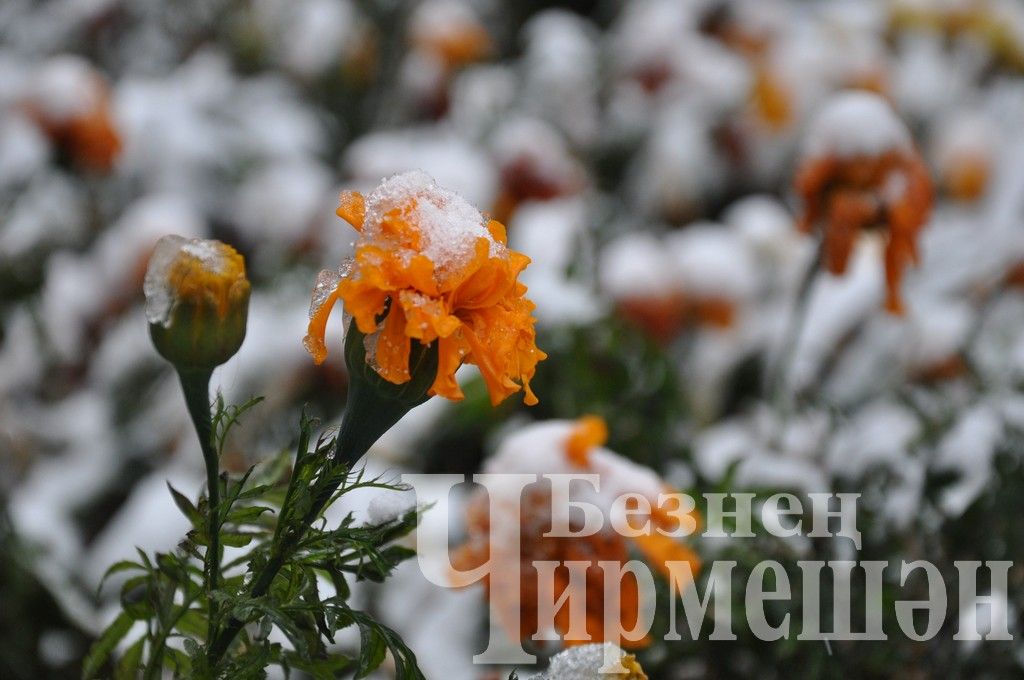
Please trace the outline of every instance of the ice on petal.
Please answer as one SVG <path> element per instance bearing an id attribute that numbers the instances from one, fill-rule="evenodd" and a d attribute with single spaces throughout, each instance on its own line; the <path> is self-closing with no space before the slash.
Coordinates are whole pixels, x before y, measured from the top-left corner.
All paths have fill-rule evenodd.
<path id="1" fill-rule="evenodd" d="M 229 262 L 227 255 L 230 251 L 216 240 L 188 239 L 178 235 L 166 235 L 158 241 L 149 262 L 144 282 L 144 292 L 146 300 L 146 315 L 150 323 L 166 326 L 170 323 L 170 318 L 177 298 L 170 281 L 171 269 L 177 259 L 184 257 L 189 257 L 199 262 L 204 269 L 214 274 L 224 274 Z"/>
<path id="2" fill-rule="evenodd" d="M 184 242 L 181 247 L 182 252 L 199 261 L 206 270 L 215 274 L 223 274 L 228 263 L 223 244 L 215 240 L 195 239 L 189 239 Z"/>
<path id="3" fill-rule="evenodd" d="M 487 221 L 479 211 L 458 194 L 442 188 L 427 174 L 421 171 L 411 171 L 390 177 L 382 182 L 367 198 L 364 234 L 369 239 L 388 240 L 379 228 L 384 216 L 394 209 L 406 210 L 415 205 L 408 217 L 413 220 L 420 234 L 420 252 L 431 260 L 439 272 L 457 269 L 472 258 L 479 238 L 487 239 L 492 257 L 503 255 L 504 246 L 494 240 L 487 228 Z"/>
<path id="4" fill-rule="evenodd" d="M 169 277 L 172 265 L 179 256 L 183 246 L 189 241 L 183 237 L 175 235 L 169 235 L 163 237 L 157 242 L 147 268 L 143 286 L 146 304 L 145 309 L 146 317 L 151 324 L 159 324 L 165 327 L 169 325 L 171 314 L 175 301 L 175 295 L 170 284 Z"/>
<path id="5" fill-rule="evenodd" d="M 322 308 L 332 297 L 339 283 L 348 273 L 351 268 L 351 261 L 344 264 L 336 270 L 322 270 L 318 273 L 313 290 L 309 311 L 309 318 L 312 318 L 320 312 Z"/>
<path id="6" fill-rule="evenodd" d="M 622 672 L 622 659 L 627 655 L 622 649 L 610 642 L 581 645 L 569 648 L 553 657 L 547 670 L 538 680 L 610 680 L 642 677 L 628 671 Z M 601 672 L 606 666 L 606 658 L 611 661 L 610 669 L 619 666 L 619 672 Z"/>
<path id="7" fill-rule="evenodd" d="M 379 525 L 393 521 L 403 516 L 415 507 L 416 496 L 414 492 L 406 490 L 393 490 L 383 490 L 369 501 L 367 508 L 367 513 L 370 523 Z"/>

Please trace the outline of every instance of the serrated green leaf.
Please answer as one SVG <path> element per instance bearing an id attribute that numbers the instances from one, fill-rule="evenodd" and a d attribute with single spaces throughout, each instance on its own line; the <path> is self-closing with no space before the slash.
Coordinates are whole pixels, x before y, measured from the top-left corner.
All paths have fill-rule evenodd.
<path id="1" fill-rule="evenodd" d="M 359 628 L 361 643 L 357 669 L 355 677 L 357 680 L 365 677 L 378 668 L 385 658 L 387 647 L 384 637 L 372 626 L 360 624 Z"/>

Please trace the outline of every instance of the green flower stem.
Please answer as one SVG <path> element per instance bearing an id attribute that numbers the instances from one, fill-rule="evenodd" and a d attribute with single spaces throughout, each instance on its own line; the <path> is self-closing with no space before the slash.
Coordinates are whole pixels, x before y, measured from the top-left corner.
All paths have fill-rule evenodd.
<path id="1" fill-rule="evenodd" d="M 254 598 L 266 595 L 274 579 L 298 546 L 308 529 L 338 491 L 339 480 L 325 487 L 318 493 L 308 511 L 294 527 L 288 527 L 276 536 L 270 557 L 257 574 L 249 591 L 249 596 Z M 374 410 L 375 399 L 361 398 L 355 382 L 348 393 L 348 402 L 335 445 L 335 454 L 328 471 L 337 469 L 339 465 L 350 467 L 367 453 L 383 432 L 370 432 L 364 425 L 367 413 Z M 208 659 L 215 665 L 245 625 L 244 621 L 232 617 L 208 650 Z M 405 408 L 398 414 L 396 406 L 389 410 L 394 425 L 409 409 Z M 288 509 L 282 508 L 282 516 L 288 516 Z"/>
<path id="2" fill-rule="evenodd" d="M 217 452 L 214 448 L 209 396 L 209 386 L 212 374 L 212 369 L 178 370 L 188 410 L 200 441 L 206 469 L 208 490 L 207 517 L 208 542 L 204 563 L 204 571 L 208 601 L 208 628 L 207 639 L 213 639 L 216 633 L 217 605 L 214 593 L 219 588 L 220 566 L 220 545 L 219 536 L 220 530 L 219 507 L 220 502 L 219 473 L 219 461 Z"/>
<path id="3" fill-rule="evenodd" d="M 799 284 L 791 317 L 786 329 L 785 339 L 773 369 L 768 372 L 769 376 L 767 393 L 776 410 L 786 416 L 793 410 L 793 395 L 787 391 L 787 379 L 792 368 L 798 341 L 806 323 L 809 310 L 812 286 L 821 271 L 821 265 L 824 249 L 824 240 L 820 239 L 817 244 L 810 263 Z"/>
<path id="4" fill-rule="evenodd" d="M 342 468 L 350 469 L 386 431 L 392 427 L 410 410 L 428 399 L 428 392 L 437 372 L 438 353 L 436 344 L 425 347 L 416 342 L 410 355 L 409 371 L 412 379 L 401 385 L 389 383 L 379 376 L 367 361 L 364 336 L 351 322 L 345 340 L 345 355 L 350 378 L 346 407 L 331 459 L 321 472 L 321 479 L 333 479 L 318 490 L 308 511 L 294 525 L 287 497 L 280 516 L 291 525 L 278 528 L 268 562 L 254 576 L 249 592 L 251 598 L 261 597 L 269 591 L 275 577 L 297 548 L 305 534 L 334 496 L 344 476 L 330 474 Z M 217 663 L 246 622 L 233 616 L 208 648 L 208 658 L 212 666 Z"/>

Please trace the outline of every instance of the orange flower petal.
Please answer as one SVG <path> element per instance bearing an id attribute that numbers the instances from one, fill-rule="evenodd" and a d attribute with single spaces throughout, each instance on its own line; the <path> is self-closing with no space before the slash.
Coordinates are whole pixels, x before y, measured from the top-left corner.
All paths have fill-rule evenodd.
<path id="1" fill-rule="evenodd" d="M 411 290 L 403 290 L 399 295 L 399 301 L 405 312 L 407 321 L 405 332 L 409 337 L 417 339 L 424 343 L 428 344 L 439 337 L 447 337 L 453 334 L 461 325 L 461 321 L 456 317 L 447 313 L 442 300 L 429 297 Z"/>
<path id="2" fill-rule="evenodd" d="M 454 401 L 462 400 L 464 395 L 455 378 L 455 373 L 462 364 L 464 352 L 461 348 L 461 344 L 457 339 L 442 337 L 437 340 L 439 360 L 437 375 L 431 389 L 431 393 Z"/>
<path id="3" fill-rule="evenodd" d="M 593 415 L 587 415 L 579 419 L 573 428 L 566 443 L 566 455 L 569 460 L 579 466 L 586 466 L 589 452 L 594 448 L 602 445 L 607 441 L 608 435 L 607 425 L 603 418 Z"/>
<path id="4" fill-rule="evenodd" d="M 325 341 L 326 327 L 329 317 L 339 296 L 337 285 L 332 292 L 313 311 L 308 322 L 307 333 L 304 339 L 304 346 L 312 356 L 315 364 L 320 366 L 326 358 L 328 353 Z"/>
<path id="5" fill-rule="evenodd" d="M 336 211 L 337 215 L 348 222 L 358 231 L 362 230 L 365 217 L 365 200 L 362 194 L 356 191 L 344 191 L 340 193 L 339 201 L 339 205 Z"/>
<path id="6" fill-rule="evenodd" d="M 411 345 L 411 340 L 405 332 L 406 318 L 401 306 L 393 303 L 384 322 L 383 327 L 377 339 L 373 356 L 377 365 L 377 371 L 385 380 L 397 384 L 406 382 L 411 379 L 408 368 Z"/>

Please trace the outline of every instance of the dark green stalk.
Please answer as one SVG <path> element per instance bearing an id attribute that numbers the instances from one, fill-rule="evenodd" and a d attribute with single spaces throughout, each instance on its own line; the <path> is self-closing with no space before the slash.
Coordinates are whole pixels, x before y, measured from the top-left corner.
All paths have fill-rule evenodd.
<path id="1" fill-rule="evenodd" d="M 792 316 L 787 327 L 784 342 L 773 370 L 769 371 L 768 394 L 772 402 L 781 413 L 788 414 L 793 400 L 786 390 L 786 381 L 795 357 L 796 346 L 800 338 L 800 334 L 805 324 L 810 305 L 811 289 L 814 282 L 821 270 L 821 262 L 824 245 L 823 238 L 818 243 L 812 260 L 804 274 L 798 289 Z"/>
<path id="2" fill-rule="evenodd" d="M 207 525 L 208 543 L 204 561 L 204 572 L 208 602 L 208 628 L 207 639 L 213 639 L 216 633 L 217 605 L 214 593 L 219 587 L 220 565 L 220 543 L 219 538 L 220 528 L 219 509 L 220 499 L 218 454 L 214 447 L 209 397 L 209 386 L 212 373 L 210 369 L 179 370 L 179 376 L 185 397 L 186 404 L 199 438 L 206 468 L 208 490 Z"/>
<path id="3" fill-rule="evenodd" d="M 249 590 L 249 597 L 259 598 L 268 592 L 277 574 L 298 546 L 305 534 L 334 496 L 345 476 L 336 473 L 341 468 L 350 469 L 388 429 L 392 427 L 410 410 L 428 399 L 428 391 L 436 376 L 438 357 L 436 343 L 427 347 L 415 343 L 411 352 L 409 370 L 412 379 L 401 385 L 389 383 L 379 376 L 367 361 L 364 337 L 354 323 L 350 323 L 345 342 L 346 362 L 350 377 L 346 406 L 332 456 L 321 472 L 320 479 L 328 481 L 317 490 L 309 510 L 295 524 L 288 506 L 281 509 L 281 519 L 290 525 L 278 528 L 268 561 L 256 575 Z M 208 658 L 213 666 L 223 655 L 246 622 L 232 617 L 218 636 L 213 639 L 208 650 Z M 306 453 L 300 450 L 299 457 Z"/>
<path id="4" fill-rule="evenodd" d="M 249 596 L 253 598 L 261 597 L 269 591 L 274 579 L 310 527 L 336 492 L 341 478 L 321 489 L 309 510 L 299 523 L 278 533 L 270 557 L 251 585 Z M 362 457 L 380 435 L 370 437 L 356 424 L 364 407 L 356 407 L 364 401 L 357 398 L 354 390 L 349 393 L 348 404 L 336 442 L 334 455 L 327 471 L 331 471 L 342 465 L 349 467 Z M 242 620 L 232 617 L 223 630 L 213 641 L 208 651 L 208 657 L 212 665 L 220 659 L 245 624 Z M 282 509 L 282 516 L 287 516 L 287 509 Z"/>

